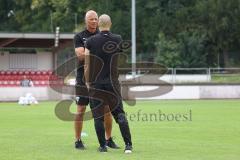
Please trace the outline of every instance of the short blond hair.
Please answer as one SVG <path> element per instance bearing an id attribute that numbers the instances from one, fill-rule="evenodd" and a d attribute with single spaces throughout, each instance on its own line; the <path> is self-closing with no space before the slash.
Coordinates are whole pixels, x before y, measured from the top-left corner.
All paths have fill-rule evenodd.
<path id="1" fill-rule="evenodd" d="M 85 17 L 85 22 L 86 22 L 88 17 L 93 14 L 95 14 L 98 18 L 98 13 L 97 15 L 96 11 L 92 10 L 90 10 L 86 12 Z"/>
<path id="2" fill-rule="evenodd" d="M 102 14 L 99 18 L 98 26 L 100 30 L 105 29 L 110 29 L 110 28 L 112 24 L 110 16 L 106 14 Z"/>

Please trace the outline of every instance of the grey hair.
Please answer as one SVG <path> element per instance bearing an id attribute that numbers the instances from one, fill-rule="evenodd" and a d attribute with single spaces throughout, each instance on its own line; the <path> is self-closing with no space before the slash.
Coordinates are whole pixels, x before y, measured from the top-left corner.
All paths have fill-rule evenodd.
<path id="1" fill-rule="evenodd" d="M 102 14 L 99 18 L 99 20 L 98 24 L 99 28 L 110 28 L 112 24 L 110 16 L 106 14 Z"/>

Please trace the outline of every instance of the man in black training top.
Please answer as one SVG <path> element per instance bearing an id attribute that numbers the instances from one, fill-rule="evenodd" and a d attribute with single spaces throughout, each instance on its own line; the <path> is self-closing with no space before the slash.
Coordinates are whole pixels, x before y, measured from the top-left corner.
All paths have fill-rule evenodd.
<path id="1" fill-rule="evenodd" d="M 85 149 L 85 148 L 81 140 L 81 135 L 83 123 L 83 118 L 86 108 L 86 107 L 89 103 L 88 91 L 85 84 L 84 75 L 84 67 L 83 69 L 84 61 L 84 57 L 85 43 L 88 38 L 98 33 L 99 33 L 99 31 L 97 27 L 98 23 L 98 16 L 96 12 L 92 10 L 91 10 L 86 13 L 85 17 L 86 29 L 83 31 L 75 35 L 74 40 L 74 42 L 75 52 L 79 60 L 79 66 L 77 70 L 76 87 L 76 97 L 77 109 L 77 113 L 74 124 L 75 128 L 75 137 L 76 139 L 75 144 L 75 148 L 78 149 Z M 107 146 L 115 149 L 119 148 L 113 141 L 111 137 L 112 127 L 112 118 L 111 114 L 106 114 L 104 118 L 105 118 L 106 141 Z M 77 87 L 80 86 L 82 87 Z"/>
<path id="2" fill-rule="evenodd" d="M 98 139 L 100 145 L 99 150 L 101 152 L 108 152 L 105 144 L 104 129 L 104 116 L 110 108 L 112 114 L 115 120 L 118 124 L 125 144 L 125 153 L 132 153 L 132 144 L 130 131 L 128 123 L 123 108 L 122 99 L 120 91 L 120 85 L 118 79 L 118 53 L 121 51 L 118 46 L 122 41 L 121 35 L 112 34 L 110 31 L 111 24 L 111 20 L 108 15 L 104 14 L 99 17 L 98 28 L 99 26 L 100 33 L 95 35 L 91 37 L 86 41 L 85 56 L 85 75 L 86 81 L 89 86 L 90 105 L 94 118 L 95 128 Z"/>

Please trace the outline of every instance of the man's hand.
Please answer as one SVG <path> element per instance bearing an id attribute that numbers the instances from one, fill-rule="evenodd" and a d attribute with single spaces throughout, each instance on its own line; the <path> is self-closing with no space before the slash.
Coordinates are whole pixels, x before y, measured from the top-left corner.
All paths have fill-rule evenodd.
<path id="1" fill-rule="evenodd" d="M 80 48 L 75 48 L 75 52 L 79 60 L 83 61 L 85 57 L 85 52 L 84 54 L 85 50 L 84 47 L 78 47 Z"/>

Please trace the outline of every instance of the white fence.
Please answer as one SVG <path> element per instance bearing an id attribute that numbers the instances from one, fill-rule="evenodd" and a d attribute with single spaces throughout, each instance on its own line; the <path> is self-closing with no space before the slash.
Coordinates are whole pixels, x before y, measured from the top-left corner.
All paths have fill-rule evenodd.
<path id="1" fill-rule="evenodd" d="M 129 92 L 132 91 L 141 92 L 143 93 L 141 97 L 134 97 L 138 100 L 146 100 L 169 99 L 240 99 L 240 85 L 185 85 L 177 85 L 171 86 L 174 88 L 168 92 L 164 94 L 159 93 L 159 95 L 157 95 L 150 97 L 144 97 L 144 93 L 147 91 L 149 92 L 156 90 L 159 86 L 161 89 L 161 86 L 153 85 L 155 86 L 143 86 L 140 85 L 136 87 L 129 87 L 129 90 L 126 92 L 124 92 L 124 97 L 133 97 L 132 93 Z M 27 93 L 32 93 L 34 97 L 38 100 L 57 100 L 70 99 L 74 98 L 74 95 L 67 95 L 55 92 L 51 88 L 47 87 L 38 87 L 24 88 L 6 87 L 0 89 L 0 102 L 7 101 L 16 101 L 20 98 L 19 97 L 23 96 Z"/>
<path id="2" fill-rule="evenodd" d="M 154 81 L 153 83 L 158 83 L 155 81 L 156 77 L 160 80 L 161 80 L 174 84 L 178 84 L 185 83 L 183 84 L 194 83 L 214 83 L 214 79 L 212 78 L 220 77 L 224 79 L 224 78 L 235 77 L 235 78 L 239 77 L 239 81 L 235 81 L 235 83 L 239 83 L 240 85 L 240 68 L 168 68 L 165 74 L 161 73 L 162 71 L 167 69 L 155 68 L 144 68 L 136 69 L 135 73 L 134 75 L 132 74 L 133 72 L 131 68 L 124 68 L 120 70 L 127 72 L 128 71 L 130 71 L 126 74 L 121 74 L 120 76 L 120 80 L 128 80 L 133 79 L 133 76 L 136 78 L 141 79 L 145 79 L 145 82 L 149 82 Z M 147 77 L 149 78 L 143 78 L 145 77 L 143 76 Z M 228 81 L 231 82 L 231 80 Z M 225 83 L 227 82 L 226 80 Z"/>
<path id="3" fill-rule="evenodd" d="M 127 92 L 123 92 L 125 97 L 131 96 L 131 90 L 142 92 L 150 91 L 160 87 L 167 81 L 171 87 L 172 85 L 172 90 L 164 94 L 158 93 L 160 94 L 151 97 L 141 98 L 135 97 L 138 99 L 217 99 L 240 98 L 240 68 L 176 68 L 169 68 L 166 74 L 145 74 L 147 75 L 140 74 L 136 74 L 137 78 L 133 86 L 123 83 L 123 87 L 127 87 Z M 57 93 L 48 87 L 35 87 L 31 88 L 11 87 L 0 87 L 0 101 L 17 101 L 19 97 L 24 95 L 29 92 L 33 94 L 38 100 L 58 100 L 72 98 L 75 96 L 73 95 L 66 95 L 59 93 Z M 231 76 L 238 80 L 234 83 L 212 83 L 212 76 Z M 131 82 L 132 76 L 130 73 L 125 75 L 120 75 L 119 79 L 122 81 Z"/>

